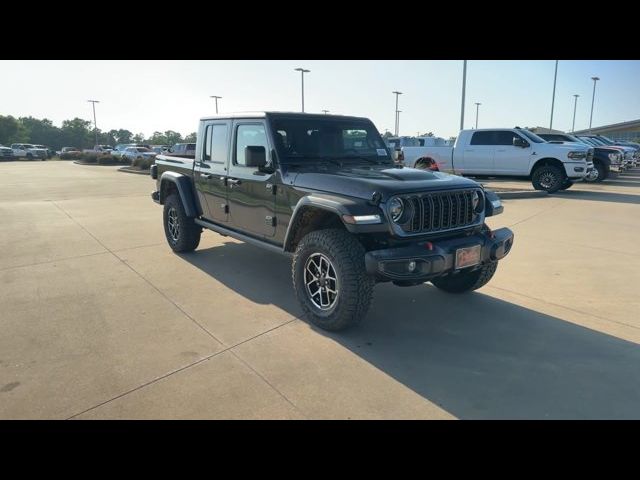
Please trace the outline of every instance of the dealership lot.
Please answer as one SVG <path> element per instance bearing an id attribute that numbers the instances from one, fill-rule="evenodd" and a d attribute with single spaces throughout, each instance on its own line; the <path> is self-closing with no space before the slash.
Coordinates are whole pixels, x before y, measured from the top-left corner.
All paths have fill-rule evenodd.
<path id="1" fill-rule="evenodd" d="M 377 285 L 371 311 L 359 328 L 333 335 L 310 326 L 301 316 L 291 285 L 289 259 L 206 231 L 198 250 L 190 254 L 174 255 L 165 243 L 160 207 L 150 200 L 153 182 L 148 176 L 119 173 L 116 167 L 75 165 L 67 162 L 0 162 L 0 418 L 488 418 L 640 418 L 640 303 L 637 290 L 640 286 L 640 168 L 600 184 L 577 184 L 567 191 L 543 197 L 505 200 L 505 213 L 487 220 L 491 227 L 508 226 L 516 233 L 513 251 L 500 265 L 492 283 L 466 296 L 450 296 L 428 285 L 401 288 L 388 284 Z M 530 182 L 483 182 L 490 186 L 519 189 Z"/>

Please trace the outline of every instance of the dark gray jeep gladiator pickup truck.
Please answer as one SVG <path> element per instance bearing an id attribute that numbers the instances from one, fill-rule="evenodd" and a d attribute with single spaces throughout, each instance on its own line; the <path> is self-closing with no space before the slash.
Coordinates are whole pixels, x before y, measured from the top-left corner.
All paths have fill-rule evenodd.
<path id="1" fill-rule="evenodd" d="M 508 254 L 513 244 L 513 234 L 507 227 L 492 231 L 485 223 L 485 218 L 503 212 L 499 197 L 470 179 L 438 172 L 396 166 L 378 131 L 370 120 L 358 117 L 276 112 L 260 112 L 208 117 L 200 120 L 194 159 L 160 154 L 150 170 L 158 188 L 152 194 L 153 200 L 164 206 L 163 221 L 167 241 L 174 252 L 188 252 L 197 248 L 203 228 L 281 253 L 292 255 L 292 275 L 294 291 L 304 311 L 315 325 L 328 330 L 340 330 L 355 324 L 365 316 L 370 304 L 375 283 L 390 281 L 399 286 L 410 286 L 430 282 L 442 290 L 453 293 L 472 291 L 485 285 L 495 273 L 498 261 Z"/>

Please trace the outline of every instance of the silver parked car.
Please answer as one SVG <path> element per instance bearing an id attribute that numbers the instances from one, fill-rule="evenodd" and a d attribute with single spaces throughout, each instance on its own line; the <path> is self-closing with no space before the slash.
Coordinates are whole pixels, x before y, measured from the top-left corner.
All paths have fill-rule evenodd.
<path id="1" fill-rule="evenodd" d="M 125 158 L 132 161 L 136 159 L 143 158 L 154 158 L 158 153 L 154 151 L 145 147 L 127 147 L 122 154 L 122 158 L 125 159 Z"/>

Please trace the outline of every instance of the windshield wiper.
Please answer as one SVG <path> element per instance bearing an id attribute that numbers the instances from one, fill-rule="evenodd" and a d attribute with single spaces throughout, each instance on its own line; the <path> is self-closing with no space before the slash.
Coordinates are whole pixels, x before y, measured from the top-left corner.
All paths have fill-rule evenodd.
<path id="1" fill-rule="evenodd" d="M 375 159 L 359 155 L 354 155 L 351 154 L 347 155 L 342 155 L 337 158 L 346 159 L 354 159 L 367 161 L 367 162 L 379 165 L 384 163 L 386 162 L 375 160 Z"/>

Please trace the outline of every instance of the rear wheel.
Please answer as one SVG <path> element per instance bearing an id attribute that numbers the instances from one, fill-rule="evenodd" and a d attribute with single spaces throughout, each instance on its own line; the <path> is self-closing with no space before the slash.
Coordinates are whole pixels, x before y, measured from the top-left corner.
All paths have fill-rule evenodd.
<path id="1" fill-rule="evenodd" d="M 431 280 L 431 283 L 438 288 L 449 293 L 464 293 L 478 289 L 487 284 L 496 272 L 498 262 L 491 262 L 478 269 L 468 272 L 462 272 Z"/>
<path id="2" fill-rule="evenodd" d="M 532 176 L 532 184 L 536 190 L 544 190 L 549 193 L 553 193 L 557 191 L 561 188 L 566 177 L 560 169 L 553 165 L 542 165 L 544 166 L 537 167 Z"/>
<path id="3" fill-rule="evenodd" d="M 199 225 L 195 224 L 194 219 L 187 216 L 179 196 L 175 192 L 167 197 L 164 204 L 163 217 L 164 228 L 167 241 L 174 252 L 184 252 L 193 251 L 199 245 L 202 229 Z"/>
<path id="4" fill-rule="evenodd" d="M 566 179 L 559 190 L 565 190 L 569 189 L 575 183 L 568 179 Z"/>

